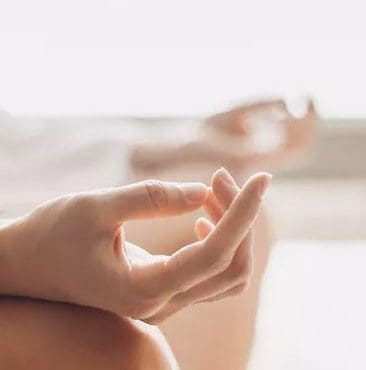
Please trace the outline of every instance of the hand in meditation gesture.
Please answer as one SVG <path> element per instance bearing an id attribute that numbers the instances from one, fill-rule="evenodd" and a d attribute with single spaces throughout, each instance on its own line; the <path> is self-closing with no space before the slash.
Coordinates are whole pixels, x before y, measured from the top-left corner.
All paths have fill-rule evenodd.
<path id="1" fill-rule="evenodd" d="M 122 187 L 86 193 L 72 194 L 46 203 L 0 230 L 0 294 L 17 295 L 71 303 L 99 308 L 124 316 L 142 320 L 148 323 L 157 323 L 184 307 L 199 302 L 219 299 L 240 292 L 248 282 L 251 270 L 251 228 L 260 207 L 262 197 L 269 183 L 271 175 L 264 173 L 255 175 L 249 179 L 242 189 L 238 188 L 233 179 L 225 170 L 221 169 L 213 176 L 211 189 L 200 183 L 173 183 L 151 180 Z M 192 211 L 204 205 L 214 223 L 202 218 L 196 221 L 197 242 L 183 247 L 171 255 L 152 255 L 140 247 L 125 240 L 123 226 L 128 220 L 172 216 Z"/>

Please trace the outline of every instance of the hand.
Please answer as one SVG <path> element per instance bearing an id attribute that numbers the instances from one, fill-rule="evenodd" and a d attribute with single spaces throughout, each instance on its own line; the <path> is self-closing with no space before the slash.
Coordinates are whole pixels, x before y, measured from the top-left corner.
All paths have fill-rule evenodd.
<path id="1" fill-rule="evenodd" d="M 266 100 L 243 104 L 226 111 L 218 113 L 207 118 L 201 123 L 198 137 L 192 136 L 190 141 L 170 143 L 162 142 L 157 147 L 156 142 L 137 144 L 132 147 L 131 165 L 137 176 L 146 177 L 145 174 L 155 174 L 162 170 L 174 168 L 182 164 L 199 163 L 208 165 L 213 163 L 216 169 L 218 164 L 232 169 L 241 168 L 248 168 L 247 161 L 249 155 L 246 150 L 242 147 L 243 143 L 241 140 L 239 150 L 233 150 L 233 145 L 238 143 L 231 139 L 242 139 L 248 138 L 252 134 L 251 129 L 251 124 L 253 121 L 253 115 L 267 113 L 274 121 L 284 118 L 290 118 L 284 100 L 276 99 L 278 100 Z"/>
<path id="2" fill-rule="evenodd" d="M 204 181 L 208 180 L 206 174 L 218 166 L 226 166 L 237 180 L 257 168 L 273 170 L 289 161 L 298 159 L 308 152 L 315 140 L 320 119 L 312 100 L 308 100 L 306 113 L 301 117 L 296 117 L 291 114 L 283 100 L 269 100 L 243 105 L 207 118 L 203 123 L 197 137 L 187 142 L 170 144 L 162 143 L 158 146 L 154 143 L 133 146 L 131 158 L 131 167 L 136 178 L 155 177 L 163 177 L 180 170 L 180 174 L 186 175 L 187 171 L 191 173 L 199 167 L 200 175 L 204 174 Z M 252 136 L 255 131 L 254 127 L 264 114 L 265 120 L 280 124 L 276 127 L 279 135 L 283 137 L 283 142 L 269 150 L 253 150 Z"/>
<path id="3" fill-rule="evenodd" d="M 8 233 L 12 234 L 10 246 L 0 248 L 0 294 L 20 295 L 92 306 L 151 323 L 159 322 L 186 305 L 208 299 L 219 298 L 242 286 L 248 278 L 250 270 L 246 256 L 250 250 L 249 231 L 258 211 L 263 193 L 269 182 L 269 174 L 260 174 L 250 179 L 240 192 L 228 175 L 220 170 L 213 178 L 213 189 L 208 196 L 208 189 L 202 184 L 184 184 L 149 181 L 108 190 L 70 195 L 44 204 L 8 227 Z M 204 220 L 197 220 L 197 232 L 201 240 L 179 250 L 171 256 L 154 256 L 139 247 L 124 240 L 123 224 L 130 219 L 171 216 L 191 211 L 204 204 L 218 222 L 216 226 Z"/>
<path id="4" fill-rule="evenodd" d="M 285 101 L 281 99 L 275 99 L 271 100 L 256 101 L 249 103 L 240 105 L 231 109 L 208 117 L 204 122 L 204 128 L 215 129 L 226 135 L 230 135 L 234 137 L 241 137 L 250 135 L 250 124 L 249 122 L 251 117 L 256 114 L 267 113 L 271 113 L 271 115 L 275 120 L 278 115 L 287 117 L 288 113 Z"/>

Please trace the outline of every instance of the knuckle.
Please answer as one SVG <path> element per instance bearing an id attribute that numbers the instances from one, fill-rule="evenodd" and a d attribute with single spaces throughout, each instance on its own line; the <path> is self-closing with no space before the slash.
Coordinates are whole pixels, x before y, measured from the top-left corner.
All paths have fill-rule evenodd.
<path id="1" fill-rule="evenodd" d="M 166 207 L 168 203 L 168 196 L 167 191 L 164 185 L 161 181 L 152 179 L 144 181 L 144 184 L 146 191 L 148 197 L 151 202 L 151 203 L 155 208 L 160 209 Z"/>
<path id="2" fill-rule="evenodd" d="M 223 256 L 219 257 L 218 256 L 214 256 L 205 261 L 205 265 L 209 268 L 208 269 L 214 273 L 220 273 L 226 270 L 230 265 L 231 261 L 227 256 Z"/>
<path id="3" fill-rule="evenodd" d="M 170 301 L 170 305 L 169 316 L 170 316 L 179 311 L 187 307 L 191 304 L 193 303 L 191 297 L 186 295 L 185 292 L 183 292 L 178 294 Z"/>
<path id="4" fill-rule="evenodd" d="M 238 285 L 234 288 L 233 287 L 232 294 L 233 295 L 238 295 L 244 292 L 247 288 L 248 284 L 245 282 L 243 283 L 242 283 Z"/>
<path id="5" fill-rule="evenodd" d="M 67 198 L 66 205 L 69 211 L 71 211 L 75 218 L 81 222 L 84 221 L 93 222 L 91 223 L 96 224 L 99 219 L 100 215 L 99 209 L 99 205 L 95 198 L 91 195 L 87 194 L 78 194 Z"/>
<path id="6" fill-rule="evenodd" d="M 231 263 L 228 270 L 229 270 L 229 275 L 233 280 L 238 281 L 245 282 L 247 279 L 250 273 L 250 265 L 248 259 L 242 259 L 234 258 Z"/>
<path id="7" fill-rule="evenodd" d="M 91 212 L 95 213 L 97 210 L 97 203 L 93 196 L 86 194 L 80 194 L 73 197 L 73 203 L 75 207 L 87 213 Z"/>

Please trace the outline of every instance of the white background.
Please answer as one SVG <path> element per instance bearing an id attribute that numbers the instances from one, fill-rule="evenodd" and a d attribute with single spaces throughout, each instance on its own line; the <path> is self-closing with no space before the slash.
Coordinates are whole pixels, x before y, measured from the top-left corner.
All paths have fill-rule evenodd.
<path id="1" fill-rule="evenodd" d="M 249 1 L 223 1 L 203 0 L 168 1 L 62 0 L 0 0 L 0 106 L 14 113 L 77 114 L 178 115 L 207 113 L 250 97 L 279 94 L 292 97 L 301 94 L 313 94 L 319 102 L 322 113 L 327 116 L 366 116 L 366 43 L 365 6 L 362 0 L 332 1 L 307 0 Z"/>

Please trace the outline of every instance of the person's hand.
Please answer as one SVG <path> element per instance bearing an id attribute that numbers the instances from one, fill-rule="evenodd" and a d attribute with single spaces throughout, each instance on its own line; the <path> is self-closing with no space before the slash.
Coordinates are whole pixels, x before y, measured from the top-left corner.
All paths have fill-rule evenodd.
<path id="1" fill-rule="evenodd" d="M 233 139 L 248 139 L 252 133 L 251 125 L 253 121 L 253 116 L 263 114 L 267 114 L 274 121 L 284 118 L 289 118 L 289 114 L 286 107 L 284 100 L 278 99 L 271 100 L 262 100 L 240 105 L 228 110 L 207 117 L 199 126 L 198 137 L 193 134 L 189 141 L 168 143 L 166 142 L 160 142 L 158 146 L 155 142 L 141 143 L 133 145 L 130 160 L 131 165 L 136 175 L 143 177 L 153 175 L 162 170 L 171 169 L 183 164 L 197 163 L 214 164 L 214 169 L 218 166 L 224 166 L 232 170 L 237 167 L 243 168 L 248 167 L 246 163 L 248 158 L 248 152 L 242 147 L 243 141 L 240 142 L 240 149 L 233 152 Z"/>
<path id="2" fill-rule="evenodd" d="M 287 117 L 288 113 L 285 101 L 281 99 L 274 99 L 272 100 L 260 100 L 237 106 L 229 110 L 209 116 L 203 123 L 204 128 L 214 129 L 223 134 L 235 137 L 241 137 L 250 135 L 250 119 L 254 114 L 269 113 L 275 120 L 278 116 Z"/>
<path id="3" fill-rule="evenodd" d="M 313 144 L 316 138 L 320 122 L 320 117 L 317 111 L 313 101 L 309 98 L 307 105 L 305 114 L 301 117 L 294 118 L 296 117 L 291 116 L 286 120 L 284 122 L 286 129 L 286 139 L 283 150 L 288 155 L 294 155 L 296 156 L 304 154 Z"/>
<path id="4" fill-rule="evenodd" d="M 213 178 L 213 191 L 207 189 L 203 184 L 166 183 L 153 180 L 108 190 L 70 195 L 44 204 L 9 226 L 7 230 L 12 237 L 0 249 L 0 294 L 19 295 L 73 303 L 95 307 L 151 323 L 159 322 L 184 306 L 201 301 L 221 298 L 244 288 L 250 273 L 250 230 L 260 206 L 262 194 L 268 186 L 270 174 L 259 174 L 251 178 L 240 192 L 228 174 L 221 170 Z M 191 211 L 204 204 L 217 222 L 216 226 L 202 219 L 197 221 L 197 233 L 200 240 L 179 250 L 171 256 L 155 256 L 124 240 L 123 223 L 132 219 L 171 216 Z"/>
<path id="5" fill-rule="evenodd" d="M 213 168 L 223 166 L 229 169 L 236 179 L 241 179 L 257 169 L 267 169 L 271 171 L 289 162 L 301 159 L 311 148 L 316 139 L 320 118 L 311 99 L 307 103 L 307 109 L 304 115 L 300 117 L 294 116 L 288 109 L 285 101 L 281 100 L 260 101 L 236 107 L 230 110 L 209 117 L 201 124 L 198 136 L 184 142 L 156 145 L 156 142 L 137 145 L 133 146 L 130 162 L 134 178 L 139 179 L 149 177 L 169 177 L 172 173 L 186 176 L 199 169 L 199 176 L 203 176 L 202 180 L 206 182 Z M 255 143 L 256 124 L 265 117 L 265 121 L 275 123 L 269 129 L 268 138 L 274 138 L 276 130 L 280 142 L 267 150 L 259 149 Z M 258 136 L 262 137 L 263 131 Z"/>

